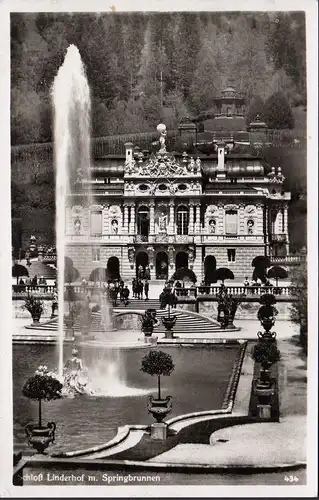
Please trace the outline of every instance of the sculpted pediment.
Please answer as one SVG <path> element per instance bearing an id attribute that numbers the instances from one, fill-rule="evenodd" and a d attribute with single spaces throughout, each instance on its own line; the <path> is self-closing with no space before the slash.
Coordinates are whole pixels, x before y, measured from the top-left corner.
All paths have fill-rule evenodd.
<path id="1" fill-rule="evenodd" d="M 125 165 L 125 175 L 133 176 L 131 175 L 144 176 L 150 178 L 166 177 L 167 178 L 178 176 L 187 176 L 200 173 L 201 166 L 201 162 L 199 158 L 195 161 L 192 157 L 188 159 L 184 157 L 181 163 L 178 162 L 172 154 L 166 152 L 162 154 L 158 153 L 156 155 L 152 155 L 149 159 L 143 162 L 138 162 L 133 159 L 127 161 Z"/>

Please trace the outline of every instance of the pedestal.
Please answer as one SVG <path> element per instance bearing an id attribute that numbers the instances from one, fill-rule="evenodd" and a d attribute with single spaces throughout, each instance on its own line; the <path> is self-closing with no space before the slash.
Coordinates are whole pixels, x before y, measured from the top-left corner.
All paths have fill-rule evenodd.
<path id="1" fill-rule="evenodd" d="M 172 339 L 176 338 L 174 336 L 174 332 L 171 330 L 166 330 L 165 333 L 165 338 L 168 339 Z"/>
<path id="2" fill-rule="evenodd" d="M 257 408 L 258 417 L 263 420 L 270 420 L 271 418 L 271 405 L 261 404 L 259 404 L 258 403 Z"/>
<path id="3" fill-rule="evenodd" d="M 166 440 L 167 438 L 167 424 L 163 422 L 159 423 L 155 423 L 151 424 L 151 439 L 156 440 Z"/>
<path id="4" fill-rule="evenodd" d="M 155 345 L 156 347 L 158 338 L 159 337 L 151 335 L 153 336 L 146 336 L 140 337 L 139 336 L 138 341 L 148 344 L 153 345 Z"/>
<path id="5" fill-rule="evenodd" d="M 74 332 L 72 328 L 67 328 L 65 334 L 65 339 L 69 340 L 73 340 L 74 338 Z"/>

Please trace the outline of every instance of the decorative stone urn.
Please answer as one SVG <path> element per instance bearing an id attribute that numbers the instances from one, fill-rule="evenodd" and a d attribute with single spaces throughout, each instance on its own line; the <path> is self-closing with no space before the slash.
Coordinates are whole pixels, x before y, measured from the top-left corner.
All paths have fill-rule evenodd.
<path id="1" fill-rule="evenodd" d="M 172 329 L 175 325 L 177 320 L 177 316 L 175 315 L 170 315 L 168 316 L 163 316 L 161 319 L 163 324 L 166 329 L 165 336 L 165 338 L 174 338 Z"/>
<path id="2" fill-rule="evenodd" d="M 41 316 L 41 313 L 33 313 L 32 316 L 33 324 L 39 324 Z"/>
<path id="3" fill-rule="evenodd" d="M 152 414 L 158 423 L 162 422 L 165 417 L 171 412 L 172 408 L 172 397 L 168 395 L 165 399 L 161 399 L 155 398 L 152 395 L 148 397 L 147 402 L 147 406 L 148 412 Z"/>
<path id="4" fill-rule="evenodd" d="M 276 299 L 273 294 L 267 293 L 262 296 L 260 300 L 261 307 L 258 311 L 257 316 L 260 322 L 264 329 L 264 332 L 258 332 L 257 335 L 260 340 L 275 340 L 276 336 L 276 332 L 271 332 L 276 320 L 276 316 L 278 313 L 278 311 L 274 305 L 276 303 Z"/>
<path id="5" fill-rule="evenodd" d="M 143 314 L 141 319 L 142 323 L 141 330 L 144 333 L 145 337 L 151 337 L 153 333 L 155 324 L 159 323 L 158 322 L 156 318 L 156 309 L 147 309 L 144 314 Z"/>
<path id="6" fill-rule="evenodd" d="M 50 422 L 45 426 L 39 428 L 37 424 L 28 423 L 25 428 L 28 440 L 28 443 L 36 449 L 39 454 L 45 454 L 44 451 L 49 445 L 49 444 L 54 442 L 56 425 L 54 422 Z"/>

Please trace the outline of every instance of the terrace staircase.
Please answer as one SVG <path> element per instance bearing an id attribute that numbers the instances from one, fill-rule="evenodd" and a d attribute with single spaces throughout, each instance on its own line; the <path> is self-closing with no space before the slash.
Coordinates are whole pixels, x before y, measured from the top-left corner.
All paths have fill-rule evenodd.
<path id="1" fill-rule="evenodd" d="M 177 320 L 173 330 L 174 334 L 178 336 L 183 336 L 189 334 L 193 336 L 198 336 L 221 332 L 225 332 L 225 330 L 221 330 L 219 323 L 212 319 L 190 311 L 171 308 L 171 314 L 177 316 Z M 124 305 L 118 306 L 113 309 L 114 315 L 119 317 L 124 314 L 128 314 L 132 312 L 136 312 L 140 313 L 147 308 L 153 308 L 157 310 L 157 315 L 158 323 L 154 328 L 154 335 L 165 334 L 165 328 L 161 320 L 162 316 L 167 316 L 167 311 L 159 308 L 159 303 L 158 299 L 151 299 L 147 302 L 136 299 L 132 299 L 126 308 Z M 56 332 L 58 328 L 57 317 L 44 323 L 39 324 L 35 327 L 31 326 L 26 328 L 30 329 L 30 335 L 32 330 L 47 332 Z M 93 314 L 93 319 L 90 330 L 91 333 L 103 331 L 103 322 L 101 312 L 97 312 Z M 77 332 L 81 332 L 80 321 L 76 320 L 73 331 Z M 228 329 L 227 332 L 237 330 L 235 329 Z"/>

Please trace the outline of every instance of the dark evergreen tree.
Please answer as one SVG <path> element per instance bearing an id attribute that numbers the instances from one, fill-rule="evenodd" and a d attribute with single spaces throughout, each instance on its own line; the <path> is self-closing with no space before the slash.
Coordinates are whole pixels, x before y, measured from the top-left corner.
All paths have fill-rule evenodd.
<path id="1" fill-rule="evenodd" d="M 268 98 L 269 99 L 265 102 L 264 113 L 264 119 L 269 129 L 290 129 L 294 128 L 294 119 L 292 111 L 290 106 L 286 98 L 281 92 L 277 92 Z"/>

